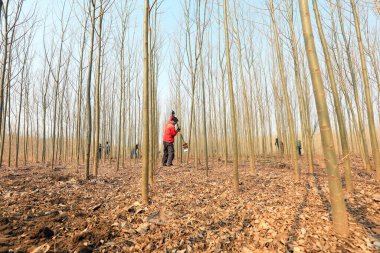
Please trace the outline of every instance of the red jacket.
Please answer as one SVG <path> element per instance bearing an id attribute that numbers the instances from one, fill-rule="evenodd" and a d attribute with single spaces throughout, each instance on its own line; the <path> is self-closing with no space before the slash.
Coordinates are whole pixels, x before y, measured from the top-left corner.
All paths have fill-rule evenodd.
<path id="1" fill-rule="evenodd" d="M 174 137 L 177 135 L 178 131 L 177 132 L 174 125 L 176 124 L 172 121 L 172 117 L 174 116 L 171 116 L 169 121 L 166 123 L 164 131 L 163 141 L 166 142 L 170 143 L 174 143 Z"/>

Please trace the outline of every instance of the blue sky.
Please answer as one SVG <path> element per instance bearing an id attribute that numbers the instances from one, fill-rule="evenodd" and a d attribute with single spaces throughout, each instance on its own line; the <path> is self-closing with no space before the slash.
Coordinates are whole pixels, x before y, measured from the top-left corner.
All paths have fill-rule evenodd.
<path id="1" fill-rule="evenodd" d="M 161 53 L 161 69 L 159 79 L 159 94 L 169 94 L 169 76 L 170 56 L 169 52 L 171 45 L 170 38 L 178 27 L 178 22 L 182 13 L 181 1 L 177 0 L 164 0 L 160 8 L 160 31 L 161 35 L 164 40 L 164 46 Z M 36 6 L 36 8 L 40 22 L 36 33 L 34 42 L 37 55 L 43 57 L 43 28 L 45 22 L 47 29 L 47 34 L 46 41 L 49 41 L 49 32 L 54 26 L 59 24 L 58 17 L 60 14 L 60 9 L 62 8 L 64 0 L 25 0 L 24 11 L 27 12 Z M 139 0 L 135 0 L 136 6 L 131 22 L 136 23 L 137 27 L 136 36 L 142 36 L 143 8 L 143 1 Z M 83 0 L 66 0 L 68 4 L 74 2 L 83 2 Z M 71 13 L 71 21 L 76 20 L 75 14 Z M 113 15 L 116 17 L 115 13 L 111 13 L 107 15 Z M 78 9 L 74 9 L 73 12 L 79 11 Z M 115 0 L 116 3 L 121 0 Z M 48 18 L 45 18 L 47 14 Z"/>

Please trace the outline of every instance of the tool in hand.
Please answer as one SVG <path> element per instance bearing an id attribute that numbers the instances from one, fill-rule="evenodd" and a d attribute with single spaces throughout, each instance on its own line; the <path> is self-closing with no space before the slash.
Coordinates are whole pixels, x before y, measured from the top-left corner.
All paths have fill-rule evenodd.
<path id="1" fill-rule="evenodd" d="M 179 133 L 182 141 L 183 142 L 182 147 L 184 152 L 188 152 L 189 147 L 188 143 L 186 143 L 181 132 Z M 181 129 L 180 125 L 179 124 L 179 120 L 177 123 L 177 131 L 180 131 Z M 174 113 L 176 112 L 172 111 L 172 115 L 176 114 Z"/>

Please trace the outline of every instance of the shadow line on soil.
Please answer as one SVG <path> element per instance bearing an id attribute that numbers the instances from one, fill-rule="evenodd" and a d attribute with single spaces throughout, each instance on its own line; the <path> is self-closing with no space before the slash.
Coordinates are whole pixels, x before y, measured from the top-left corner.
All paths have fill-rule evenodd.
<path id="1" fill-rule="evenodd" d="M 305 184 L 306 189 L 306 193 L 305 193 L 302 201 L 299 205 L 289 233 L 288 238 L 285 244 L 285 246 L 288 252 L 292 252 L 293 251 L 292 246 L 293 242 L 297 239 L 296 235 L 296 231 L 300 228 L 301 214 L 303 213 L 304 209 L 307 205 L 310 188 L 309 182 L 306 182 L 306 186 Z"/>
<path id="2" fill-rule="evenodd" d="M 360 206 L 356 207 L 346 199 L 345 202 L 348 214 L 349 214 L 353 217 L 357 224 L 359 224 L 370 234 L 380 239 L 380 235 L 376 235 L 371 229 L 371 228 L 376 227 L 380 224 L 377 224 L 367 217 L 367 213 L 366 206 Z M 323 203 L 324 203 L 325 209 L 329 214 L 329 218 L 330 222 L 332 220 L 331 213 L 331 205 L 324 193 L 322 192 L 319 179 L 319 174 L 318 176 L 315 172 L 313 175 L 315 179 L 315 181 L 318 191 L 318 193 Z M 354 198 L 356 203 L 358 198 Z"/>

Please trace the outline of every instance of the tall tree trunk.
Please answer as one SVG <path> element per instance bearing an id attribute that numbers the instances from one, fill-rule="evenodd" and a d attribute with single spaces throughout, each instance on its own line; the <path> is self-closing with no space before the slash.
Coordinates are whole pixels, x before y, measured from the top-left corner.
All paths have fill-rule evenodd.
<path id="1" fill-rule="evenodd" d="M 144 13 L 143 48 L 144 63 L 143 68 L 143 133 L 142 156 L 142 183 L 141 187 L 142 197 L 142 201 L 146 204 L 148 204 L 149 198 L 149 186 L 148 182 L 149 170 L 149 46 L 148 42 L 149 32 L 149 11 L 150 7 L 149 0 L 144 0 Z"/>
<path id="2" fill-rule="evenodd" d="M 9 46 L 11 46 L 12 45 L 8 43 L 9 30 L 8 23 L 8 11 L 10 2 L 8 1 L 7 1 L 5 6 L 0 6 L 0 12 L 4 10 L 4 19 L 3 21 L 4 25 L 2 37 L 3 44 L 2 46 L 3 56 L 1 66 L 2 64 L 1 70 L 0 77 L 1 75 L 0 82 L 0 132 L 1 132 L 3 116 L 4 93 L 5 81 L 6 71 L 8 56 L 8 52 Z M 3 4 L 1 0 L 1 5 Z M 0 166 L 1 168 L 1 163 Z"/>
<path id="3" fill-rule="evenodd" d="M 323 49 L 324 54 L 331 86 L 332 90 L 333 97 L 335 110 L 337 118 L 339 128 L 340 140 L 344 162 L 344 169 L 346 184 L 347 192 L 353 192 L 353 186 L 351 174 L 351 168 L 349 152 L 348 139 L 345 121 L 339 98 L 336 82 L 331 61 L 329 52 L 322 25 L 321 17 L 319 13 L 318 6 L 316 0 L 313 0 L 313 6 L 316 18 L 319 35 Z"/>
<path id="4" fill-rule="evenodd" d="M 294 69 L 295 73 L 296 83 L 299 105 L 302 132 L 305 133 L 304 135 L 306 143 L 307 149 L 311 151 L 311 136 L 310 132 L 311 130 L 309 124 L 307 124 L 307 118 L 305 98 L 302 83 L 300 71 L 299 57 L 298 52 L 298 42 L 296 38 L 293 19 L 293 0 L 289 4 L 289 0 L 286 1 L 287 9 L 287 13 L 289 21 L 290 29 L 290 35 L 291 45 L 294 63 Z M 309 172 L 312 173 L 313 171 L 313 158 L 312 153 L 308 157 Z"/>
<path id="5" fill-rule="evenodd" d="M 284 67 L 283 54 L 280 45 L 278 32 L 275 15 L 274 10 L 273 0 L 270 0 L 270 4 L 272 23 L 274 32 L 274 36 L 276 48 L 277 57 L 279 66 L 281 82 L 283 90 L 283 92 L 286 108 L 288 124 L 289 124 L 289 133 L 290 141 L 289 146 L 291 154 L 293 164 L 294 168 L 294 175 L 296 180 L 300 180 L 300 173 L 298 167 L 296 144 L 295 132 L 294 121 L 289 98 L 287 84 Z"/>
<path id="6" fill-rule="evenodd" d="M 362 143 L 362 145 L 364 153 L 364 158 L 363 156 L 364 161 L 364 165 L 367 170 L 370 170 L 371 168 L 369 156 L 369 153 L 367 145 L 366 136 L 364 126 L 362 113 L 361 108 L 357 83 L 354 67 L 354 65 L 350 51 L 350 47 L 349 42 L 346 36 L 342 14 L 342 9 L 340 0 L 337 0 L 337 5 L 339 21 L 341 29 L 345 47 L 345 52 L 347 56 L 348 66 L 350 71 L 352 84 L 354 93 L 354 97 L 357 109 L 357 115 Z"/>
<path id="7" fill-rule="evenodd" d="M 235 103 L 233 87 L 232 72 L 231 64 L 230 47 L 229 39 L 228 18 L 228 11 L 227 0 L 224 0 L 223 4 L 224 16 L 224 23 L 225 39 L 226 55 L 226 59 L 228 79 L 229 94 L 230 102 L 231 119 L 232 125 L 232 146 L 234 158 L 233 171 L 233 187 L 236 192 L 239 192 L 239 185 L 238 162 L 238 140 L 236 120 L 235 111 Z"/>
<path id="8" fill-rule="evenodd" d="M 95 150 L 93 158 L 93 174 L 96 178 L 98 175 L 98 170 L 100 155 L 102 151 L 99 144 L 100 134 L 100 93 L 101 71 L 102 48 L 102 35 L 103 13 L 103 0 L 100 0 L 99 13 L 99 25 L 97 30 L 98 40 L 98 49 L 97 68 L 96 72 L 95 107 L 95 140 L 94 144 Z"/>
<path id="9" fill-rule="evenodd" d="M 367 116 L 369 128 L 371 145 L 372 149 L 372 153 L 374 158 L 376 173 L 376 179 L 380 181 L 380 156 L 379 149 L 374 120 L 373 104 L 372 104 L 370 87 L 368 74 L 363 44 L 361 35 L 360 26 L 359 20 L 357 12 L 356 5 L 353 0 L 350 0 L 351 6 L 353 13 L 355 24 L 355 29 L 357 34 L 357 38 L 358 42 L 360 55 L 362 71 L 364 83 L 364 87 L 366 102 L 367 112 Z"/>
<path id="10" fill-rule="evenodd" d="M 84 53 L 86 42 L 87 23 L 88 19 L 87 13 L 86 11 L 82 38 L 79 67 L 78 83 L 77 100 L 77 110 L 76 121 L 77 119 L 76 126 L 76 162 L 77 170 L 79 169 L 80 159 L 81 136 L 81 130 L 82 122 L 81 118 L 82 114 L 82 97 L 83 69 Z"/>
<path id="11" fill-rule="evenodd" d="M 205 164 L 204 164 L 206 172 L 206 176 L 208 176 L 209 172 L 208 155 L 208 149 L 207 134 L 207 130 L 206 111 L 206 107 L 205 88 L 205 78 L 204 69 L 203 58 L 203 54 L 201 51 L 200 58 L 200 67 L 201 73 L 202 93 L 202 120 L 203 134 L 202 139 L 203 137 L 203 146 L 204 158 Z"/>
<path id="12" fill-rule="evenodd" d="M 91 104 L 91 86 L 92 72 L 93 58 L 94 44 L 95 24 L 95 20 L 96 0 L 89 0 L 89 11 L 91 11 L 91 28 L 90 49 L 88 63 L 87 84 L 86 88 L 87 110 L 87 120 L 86 153 L 86 179 L 89 179 L 90 173 L 90 163 L 91 147 L 92 127 Z"/>
<path id="13" fill-rule="evenodd" d="M 247 92 L 246 83 L 244 75 L 242 55 L 242 51 L 240 35 L 239 26 L 239 19 L 237 14 L 236 5 L 236 1 L 234 1 L 234 13 L 236 25 L 235 31 L 238 50 L 239 68 L 240 74 L 240 78 L 242 83 L 244 104 L 244 121 L 245 127 L 248 133 L 248 149 L 250 161 L 250 170 L 251 174 L 256 172 L 256 168 L 255 163 L 256 163 L 255 152 L 252 136 L 251 119 L 249 115 L 249 108 Z"/>
<path id="14" fill-rule="evenodd" d="M 330 123 L 326 98 L 323 83 L 322 77 L 319 65 L 317 53 L 314 40 L 308 4 L 309 0 L 299 0 L 303 34 L 312 81 L 316 106 L 320 128 L 324 155 L 325 156 L 329 187 L 331 199 L 332 212 L 332 216 L 334 227 L 337 233 L 342 236 L 348 236 L 348 221 L 340 177 L 337 165 L 337 160 L 334 147 L 333 136 Z"/>

